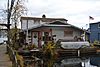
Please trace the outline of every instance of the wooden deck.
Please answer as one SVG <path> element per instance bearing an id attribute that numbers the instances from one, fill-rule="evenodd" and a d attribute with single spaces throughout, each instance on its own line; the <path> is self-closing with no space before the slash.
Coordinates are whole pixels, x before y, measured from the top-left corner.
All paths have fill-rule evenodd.
<path id="1" fill-rule="evenodd" d="M 12 63 L 9 58 L 8 54 L 6 54 L 6 45 L 0 45 L 0 67 L 12 67 Z"/>
<path id="2" fill-rule="evenodd" d="M 83 48 L 79 49 L 57 49 L 57 51 L 58 55 L 63 56 L 80 56 L 93 55 L 97 54 L 97 52 L 98 48 Z M 99 49 L 100 49 L 100 48 L 99 47 Z"/>

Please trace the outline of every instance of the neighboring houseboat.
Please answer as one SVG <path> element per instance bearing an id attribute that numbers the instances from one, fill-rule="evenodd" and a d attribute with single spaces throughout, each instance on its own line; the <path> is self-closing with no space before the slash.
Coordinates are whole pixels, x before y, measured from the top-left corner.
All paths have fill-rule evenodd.
<path id="1" fill-rule="evenodd" d="M 96 39 L 96 41 L 100 41 L 100 22 L 95 22 L 97 23 L 90 23 L 90 42 L 94 42 Z"/>
<path id="2" fill-rule="evenodd" d="M 2 43 L 7 41 L 7 29 L 6 26 L 8 25 L 1 22 L 0 25 L 0 44 L 2 44 Z"/>
<path id="3" fill-rule="evenodd" d="M 26 35 L 26 42 L 32 44 L 38 44 L 35 46 L 41 47 L 42 43 L 43 45 L 45 41 L 45 38 L 47 38 L 46 41 L 49 41 L 53 39 L 54 41 L 54 42 L 60 39 L 61 40 L 66 40 L 68 41 L 77 39 L 75 38 L 80 38 L 83 33 L 84 35 L 84 30 L 72 25 L 67 23 L 68 20 L 67 20 L 63 18 L 46 18 L 45 14 L 44 16 L 43 14 L 42 18 L 32 17 L 21 17 L 21 25 L 22 33 L 23 31 Z M 84 38 L 85 34 L 83 37 L 83 40 L 85 40 L 85 36 Z"/>
<path id="4" fill-rule="evenodd" d="M 0 44 L 1 44 L 5 41 L 7 41 L 7 29 L 0 29 Z"/>

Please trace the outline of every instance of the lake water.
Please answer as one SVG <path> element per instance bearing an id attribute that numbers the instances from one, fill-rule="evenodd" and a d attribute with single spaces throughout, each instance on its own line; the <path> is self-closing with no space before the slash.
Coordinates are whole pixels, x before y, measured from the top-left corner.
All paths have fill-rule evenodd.
<path id="1" fill-rule="evenodd" d="M 100 57 L 98 56 L 93 56 L 89 57 L 60 57 L 54 60 L 52 59 L 48 59 L 47 61 L 47 59 L 43 61 L 43 67 L 100 67 Z"/>
<path id="2" fill-rule="evenodd" d="M 92 57 L 92 59 L 89 57 L 80 57 L 82 58 L 74 57 L 70 58 L 72 57 L 68 58 L 65 58 L 58 60 L 58 63 L 57 61 L 55 62 L 53 67 L 96 67 L 98 66 L 94 66 L 97 64 L 92 64 L 91 61 L 94 63 L 96 61 L 99 61 L 97 60 L 94 61 L 93 59 L 95 59 L 95 57 Z M 100 62 L 99 62 L 99 63 L 100 63 Z"/>
<path id="3" fill-rule="evenodd" d="M 35 61 L 34 65 L 31 66 L 34 67 L 100 67 L 100 57 L 98 56 L 90 56 L 92 57 L 88 56 L 90 57 L 60 57 L 56 59 L 51 58 L 49 59 L 45 57 L 44 59 L 41 59 L 41 61 L 37 63 Z"/>

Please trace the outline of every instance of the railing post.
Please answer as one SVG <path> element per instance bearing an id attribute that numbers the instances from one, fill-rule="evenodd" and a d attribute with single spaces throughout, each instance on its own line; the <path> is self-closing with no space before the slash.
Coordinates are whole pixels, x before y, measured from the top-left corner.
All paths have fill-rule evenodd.
<path id="1" fill-rule="evenodd" d="M 80 49 L 78 49 L 78 58 L 80 55 Z"/>
<path id="2" fill-rule="evenodd" d="M 10 58 L 10 59 L 12 62 L 12 67 L 18 67 L 18 64 L 15 51 L 10 47 L 9 46 L 8 44 L 7 46 L 8 54 Z"/>

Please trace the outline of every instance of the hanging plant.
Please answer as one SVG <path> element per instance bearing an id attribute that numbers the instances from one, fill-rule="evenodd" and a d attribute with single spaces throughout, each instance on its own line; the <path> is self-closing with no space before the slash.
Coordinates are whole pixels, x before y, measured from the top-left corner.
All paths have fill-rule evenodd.
<path id="1" fill-rule="evenodd" d="M 45 44 L 43 48 L 44 54 L 45 55 L 49 58 L 53 57 L 54 55 L 55 57 L 56 51 L 56 47 L 54 43 L 52 42 L 47 42 L 49 43 Z"/>

